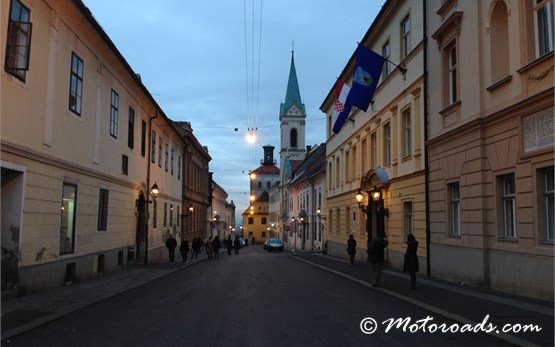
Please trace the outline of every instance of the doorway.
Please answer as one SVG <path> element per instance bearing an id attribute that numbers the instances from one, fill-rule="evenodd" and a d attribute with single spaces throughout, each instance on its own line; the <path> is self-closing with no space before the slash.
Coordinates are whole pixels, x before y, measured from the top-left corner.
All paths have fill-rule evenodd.
<path id="1" fill-rule="evenodd" d="M 1 170 L 1 219 L 1 265 L 2 269 L 1 274 L 1 290 L 10 290 L 15 289 L 19 282 L 19 244 L 21 227 L 23 199 L 24 177 L 24 172 L 18 170 L 2 167 Z"/>
<path id="2" fill-rule="evenodd" d="M 143 259 L 143 255 L 145 247 L 146 223 L 146 210 L 145 212 L 146 207 L 145 203 L 146 203 L 144 194 L 141 190 L 137 203 L 137 218 L 136 235 L 135 260 L 139 260 Z"/>

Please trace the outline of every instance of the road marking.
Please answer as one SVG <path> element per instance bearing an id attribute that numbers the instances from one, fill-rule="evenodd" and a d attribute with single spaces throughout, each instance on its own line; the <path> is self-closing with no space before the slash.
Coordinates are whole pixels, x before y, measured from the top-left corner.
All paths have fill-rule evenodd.
<path id="1" fill-rule="evenodd" d="M 338 271 L 326 267 L 299 257 L 291 256 L 293 258 L 326 271 L 330 272 L 358 283 L 369 288 L 397 298 L 419 307 L 447 318 L 461 323 L 475 325 L 480 323 L 466 318 L 457 314 L 453 313 L 406 296 L 381 287 L 372 287 L 369 282 L 364 281 Z M 521 346 L 540 346 L 533 343 L 505 333 L 499 333 L 491 332 L 486 334 L 488 334 L 513 344 Z"/>
<path id="2" fill-rule="evenodd" d="M 554 316 L 554 309 L 538 305 L 522 302 L 512 299 L 500 297 L 489 294 L 477 292 L 468 289 L 456 287 L 419 277 L 418 281 L 425 284 L 452 291 L 461 294 L 510 306 L 538 313 L 545 315 Z M 409 279 L 406 275 L 394 271 L 386 270 L 382 270 L 382 272 L 405 279 Z M 334 260 L 345 263 L 350 263 L 346 260 L 329 256 L 325 256 L 321 254 L 314 254 L 324 258 Z"/>

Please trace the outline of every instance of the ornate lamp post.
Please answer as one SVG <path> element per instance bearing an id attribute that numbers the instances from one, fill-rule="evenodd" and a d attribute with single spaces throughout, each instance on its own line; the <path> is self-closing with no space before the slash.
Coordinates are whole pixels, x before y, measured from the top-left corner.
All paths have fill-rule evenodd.
<path id="1" fill-rule="evenodd" d="M 159 188 L 156 181 L 150 189 L 149 193 L 150 197 L 153 200 L 146 200 L 149 204 L 154 202 L 157 198 L 159 193 Z M 148 244 L 148 238 L 149 240 L 148 231 L 149 231 L 148 224 L 148 220 L 149 216 L 147 215 L 146 229 L 145 232 L 145 249 L 144 264 L 148 264 L 148 249 L 149 251 Z"/>

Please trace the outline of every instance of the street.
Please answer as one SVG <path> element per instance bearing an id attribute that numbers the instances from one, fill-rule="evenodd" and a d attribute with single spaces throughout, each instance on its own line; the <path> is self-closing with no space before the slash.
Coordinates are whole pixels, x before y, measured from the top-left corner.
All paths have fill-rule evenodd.
<path id="1" fill-rule="evenodd" d="M 222 254 L 217 261 L 205 261 L 76 312 L 9 340 L 9 345 L 24 346 L 44 344 L 65 346 L 86 345 L 211 345 L 363 345 L 442 344 L 459 345 L 480 344 L 502 344 L 501 340 L 483 334 L 463 333 L 412 333 L 393 330 L 386 334 L 381 327 L 372 335 L 362 334 L 359 322 L 365 317 L 372 317 L 381 322 L 388 318 L 411 317 L 416 320 L 433 315 L 437 322 L 454 323 L 449 320 L 430 313 L 425 310 L 331 273 L 317 269 L 294 258 L 287 253 L 267 253 L 259 246 L 250 246 L 237 255 Z"/>

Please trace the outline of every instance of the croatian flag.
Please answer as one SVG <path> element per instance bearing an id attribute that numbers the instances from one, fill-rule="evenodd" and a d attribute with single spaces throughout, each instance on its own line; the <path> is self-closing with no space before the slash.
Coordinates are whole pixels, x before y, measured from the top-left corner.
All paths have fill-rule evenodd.
<path id="1" fill-rule="evenodd" d="M 382 69 L 385 59 L 380 55 L 369 49 L 360 43 L 356 52 L 356 66 L 352 86 L 351 94 L 349 98 L 352 105 L 364 111 L 366 111 L 373 98 L 373 95 L 379 80 Z"/>
<path id="2" fill-rule="evenodd" d="M 351 109 L 351 105 L 348 101 L 349 91 L 350 93 L 350 87 L 338 79 L 336 83 L 335 90 L 335 97 L 332 114 L 333 132 L 337 134 L 345 122 L 349 114 Z"/>

